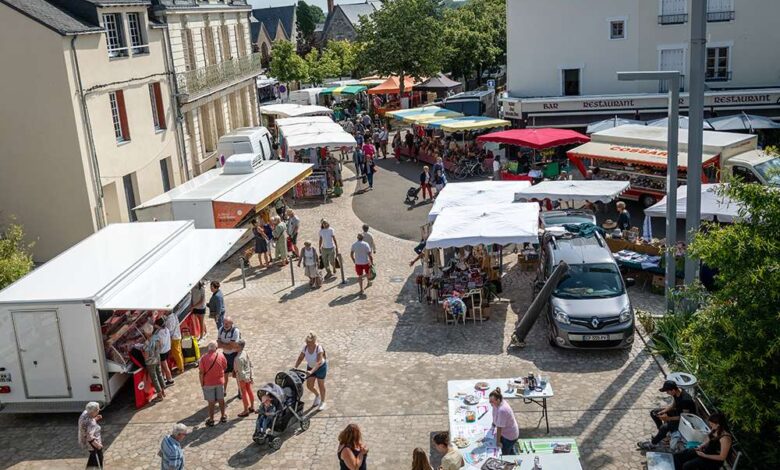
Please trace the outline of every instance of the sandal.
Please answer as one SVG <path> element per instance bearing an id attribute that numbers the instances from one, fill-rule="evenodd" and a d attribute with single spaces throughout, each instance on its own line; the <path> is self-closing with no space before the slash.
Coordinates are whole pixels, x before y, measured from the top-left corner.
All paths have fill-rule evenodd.
<path id="1" fill-rule="evenodd" d="M 227 416 L 223 415 L 220 419 L 220 423 L 226 423 L 228 419 L 227 420 Z"/>
<path id="2" fill-rule="evenodd" d="M 209 427 L 213 427 L 215 424 L 214 420 L 210 419 L 208 419 L 205 423 L 206 426 Z"/>
<path id="3" fill-rule="evenodd" d="M 248 416 L 250 412 L 251 411 L 245 411 L 238 414 L 237 413 L 237 417 L 243 418 Z"/>
<path id="4" fill-rule="evenodd" d="M 252 407 L 251 406 L 248 410 L 249 413 L 255 413 L 255 409 Z"/>

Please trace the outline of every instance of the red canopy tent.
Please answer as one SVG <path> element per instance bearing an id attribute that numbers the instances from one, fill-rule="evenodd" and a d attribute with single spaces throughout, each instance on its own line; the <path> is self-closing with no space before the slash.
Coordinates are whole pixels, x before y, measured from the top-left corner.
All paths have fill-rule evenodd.
<path id="1" fill-rule="evenodd" d="M 590 141 L 590 138 L 583 134 L 571 130 L 551 128 L 539 128 L 537 129 L 513 129 L 485 134 L 476 139 L 480 142 L 493 142 L 530 148 L 538 150 L 565 145 L 586 143 Z"/>

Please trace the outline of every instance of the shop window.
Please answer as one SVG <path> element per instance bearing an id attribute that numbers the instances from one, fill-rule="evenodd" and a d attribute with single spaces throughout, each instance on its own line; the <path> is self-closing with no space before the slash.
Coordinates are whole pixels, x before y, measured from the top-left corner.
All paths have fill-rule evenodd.
<path id="1" fill-rule="evenodd" d="M 147 54 L 149 50 L 146 38 L 145 29 L 143 24 L 141 15 L 138 13 L 128 13 L 127 15 L 131 49 L 133 54 Z"/>
<path id="2" fill-rule="evenodd" d="M 152 115 L 155 129 L 159 130 L 166 129 L 166 124 L 164 108 L 161 89 L 160 82 L 156 82 L 148 85 L 150 97 Z"/>
<path id="3" fill-rule="evenodd" d="M 109 98 L 113 125 L 117 142 L 124 142 L 130 140 L 130 136 L 125 103 L 123 92 L 122 89 L 109 93 Z"/>
<path id="4" fill-rule="evenodd" d="M 730 47 L 711 47 L 707 49 L 705 81 L 727 81 L 731 79 L 731 73 L 729 70 L 729 59 Z"/>
<path id="5" fill-rule="evenodd" d="M 610 39 L 625 39 L 625 21 L 621 20 L 610 21 Z"/>
<path id="6" fill-rule="evenodd" d="M 108 54 L 110 58 L 128 56 L 129 51 L 126 42 L 123 25 L 122 16 L 120 13 L 103 14 L 103 22 L 105 30 Z"/>
<path id="7" fill-rule="evenodd" d="M 580 79 L 581 69 L 564 69 L 562 72 L 562 87 L 564 96 L 577 96 L 581 94 L 580 83 Z"/>

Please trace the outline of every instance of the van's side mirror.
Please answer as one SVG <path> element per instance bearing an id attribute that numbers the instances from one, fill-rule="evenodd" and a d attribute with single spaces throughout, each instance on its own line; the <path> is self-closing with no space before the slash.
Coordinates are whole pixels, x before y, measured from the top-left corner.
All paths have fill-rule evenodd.
<path id="1" fill-rule="evenodd" d="M 627 287 L 631 287 L 635 285 L 636 283 L 636 282 L 635 278 L 627 277 L 629 278 L 625 278 L 625 283 Z"/>

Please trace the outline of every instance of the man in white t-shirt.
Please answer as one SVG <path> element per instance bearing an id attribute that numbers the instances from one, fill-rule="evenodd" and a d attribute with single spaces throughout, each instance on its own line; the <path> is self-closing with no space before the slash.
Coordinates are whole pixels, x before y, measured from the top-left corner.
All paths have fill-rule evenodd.
<path id="1" fill-rule="evenodd" d="M 358 276 L 360 291 L 360 295 L 364 295 L 363 280 L 364 276 L 368 277 L 373 260 L 371 247 L 364 240 L 363 234 L 359 233 L 357 236 L 357 241 L 352 245 L 350 255 L 352 260 L 355 264 L 355 269 Z M 368 279 L 368 287 L 372 284 Z"/>
<path id="2" fill-rule="evenodd" d="M 326 219 L 322 219 L 321 224 L 321 229 L 319 232 L 319 248 L 320 254 L 324 267 L 326 270 L 326 278 L 330 278 L 332 276 L 331 267 L 333 267 L 333 273 L 336 270 L 335 265 L 336 257 L 338 253 L 338 246 L 334 231 L 330 226 Z"/>

